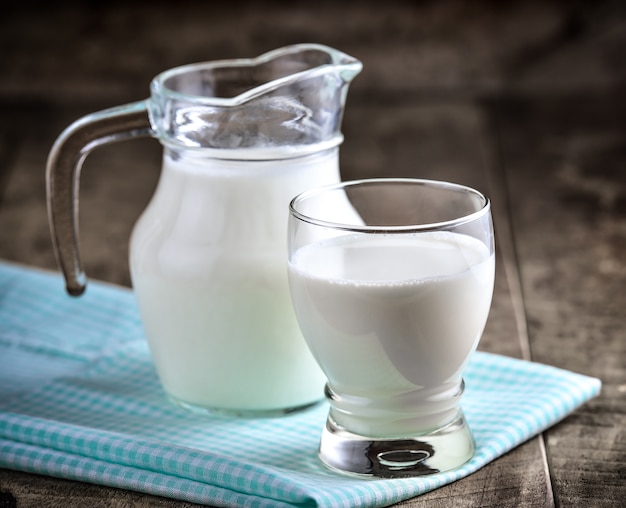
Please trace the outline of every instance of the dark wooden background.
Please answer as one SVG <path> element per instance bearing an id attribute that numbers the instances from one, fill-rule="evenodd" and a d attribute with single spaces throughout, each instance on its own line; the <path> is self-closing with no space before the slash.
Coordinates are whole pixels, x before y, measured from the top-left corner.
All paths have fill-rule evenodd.
<path id="1" fill-rule="evenodd" d="M 365 69 L 351 87 L 344 123 L 345 142 L 341 154 L 343 177 L 406 176 L 446 179 L 472 185 L 488 193 L 493 200 L 499 256 L 495 297 L 481 349 L 533 360 L 602 378 L 603 393 L 557 425 L 469 477 L 403 504 L 408 507 L 626 506 L 626 2 L 454 1 L 388 1 L 199 2 L 3 2 L 0 6 L 0 258 L 55 270 L 46 217 L 44 171 L 47 152 L 64 126 L 90 112 L 147 97 L 150 78 L 166 68 L 195 61 L 252 56 L 294 42 L 321 42 L 361 58 Z M 129 286 L 127 243 L 131 227 L 151 195 L 159 175 L 161 151 L 157 141 L 144 139 L 102 148 L 86 159 L 81 185 L 81 236 L 83 260 L 89 276 Z M 182 502 L 0 469 L 0 507 L 111 506 L 191 506 Z"/>

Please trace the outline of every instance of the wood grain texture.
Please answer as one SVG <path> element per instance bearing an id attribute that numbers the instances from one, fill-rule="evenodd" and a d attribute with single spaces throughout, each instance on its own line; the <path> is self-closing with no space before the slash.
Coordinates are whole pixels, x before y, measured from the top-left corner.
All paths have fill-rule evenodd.
<path id="1" fill-rule="evenodd" d="M 624 165 L 626 150 L 626 106 L 617 91 L 609 93 L 507 101 L 500 105 L 500 135 L 510 184 L 515 234 L 518 247 L 533 358 L 537 360 L 600 378 L 603 383 L 602 395 L 547 432 L 547 446 L 556 494 L 564 505 L 595 504 L 599 498 L 605 500 L 607 506 L 623 506 L 626 499 L 626 293 L 626 227 L 626 172 Z"/>

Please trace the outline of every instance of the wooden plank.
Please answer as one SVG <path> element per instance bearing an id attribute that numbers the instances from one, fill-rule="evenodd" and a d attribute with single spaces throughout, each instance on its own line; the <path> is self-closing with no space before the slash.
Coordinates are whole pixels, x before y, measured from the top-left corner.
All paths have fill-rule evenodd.
<path id="1" fill-rule="evenodd" d="M 600 378 L 604 385 L 601 395 L 547 432 L 547 449 L 551 464 L 556 498 L 564 506 L 622 506 L 626 497 L 626 384 L 626 334 L 624 325 L 626 314 L 626 263 L 624 255 L 626 244 L 626 172 L 624 168 L 626 129 L 626 108 L 620 92 L 604 92 L 569 96 L 511 99 L 498 104 L 501 139 L 512 203 L 513 219 L 529 323 L 532 353 L 535 360 Z"/>
<path id="2" fill-rule="evenodd" d="M 5 508 L 20 508 L 24 507 L 41 508 L 78 507 L 101 508 L 121 507 L 152 508 L 189 508 L 201 506 L 196 504 L 150 495 L 91 484 L 31 474 L 15 471 L 0 469 L 0 507 Z"/>

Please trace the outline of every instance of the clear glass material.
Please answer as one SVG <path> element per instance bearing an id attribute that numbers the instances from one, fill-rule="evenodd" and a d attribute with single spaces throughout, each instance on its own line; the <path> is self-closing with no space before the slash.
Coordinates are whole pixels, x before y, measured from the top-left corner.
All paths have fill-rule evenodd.
<path id="1" fill-rule="evenodd" d="M 289 274 L 292 301 L 301 330 L 311 351 L 327 377 L 326 396 L 331 406 L 320 444 L 320 459 L 330 468 L 349 474 L 380 477 L 400 477 L 425 475 L 453 469 L 465 463 L 473 455 L 473 441 L 459 402 L 464 390 L 462 372 L 479 341 L 487 319 L 493 291 L 495 266 L 493 231 L 489 200 L 476 190 L 451 183 L 410 179 L 373 179 L 337 184 L 307 191 L 291 201 L 288 238 Z"/>
<path id="2" fill-rule="evenodd" d="M 338 150 L 343 138 L 340 130 L 348 87 L 361 68 L 361 62 L 335 49 L 315 44 L 301 44 L 278 49 L 255 58 L 199 63 L 168 70 L 153 79 L 149 99 L 88 115 L 68 127 L 59 137 L 49 155 L 47 170 L 48 208 L 54 246 L 70 294 L 80 295 L 87 285 L 79 256 L 78 227 L 79 171 L 85 156 L 94 148 L 109 142 L 140 136 L 155 136 L 164 147 L 162 172 L 155 194 L 134 228 L 130 244 L 130 270 L 145 330 L 157 371 L 169 398 L 189 409 L 245 415 L 282 414 L 311 404 L 323 398 L 324 378 L 302 338 L 291 306 L 285 269 L 288 204 L 292 197 L 310 187 L 339 182 Z"/>

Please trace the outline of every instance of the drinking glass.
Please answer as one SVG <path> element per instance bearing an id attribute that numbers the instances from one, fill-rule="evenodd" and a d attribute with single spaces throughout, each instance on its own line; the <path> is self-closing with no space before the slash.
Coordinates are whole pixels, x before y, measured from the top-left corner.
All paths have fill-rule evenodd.
<path id="1" fill-rule="evenodd" d="M 426 475 L 457 468 L 471 458 L 475 447 L 460 404 L 464 388 L 462 372 L 479 341 L 489 313 L 493 291 L 495 266 L 493 227 L 489 199 L 476 190 L 457 184 L 429 180 L 385 178 L 352 181 L 309 190 L 295 197 L 290 204 L 289 231 L 289 281 L 293 306 L 306 342 L 327 378 L 325 393 L 330 409 L 319 447 L 319 458 L 331 469 L 354 475 L 380 477 L 402 477 Z"/>

